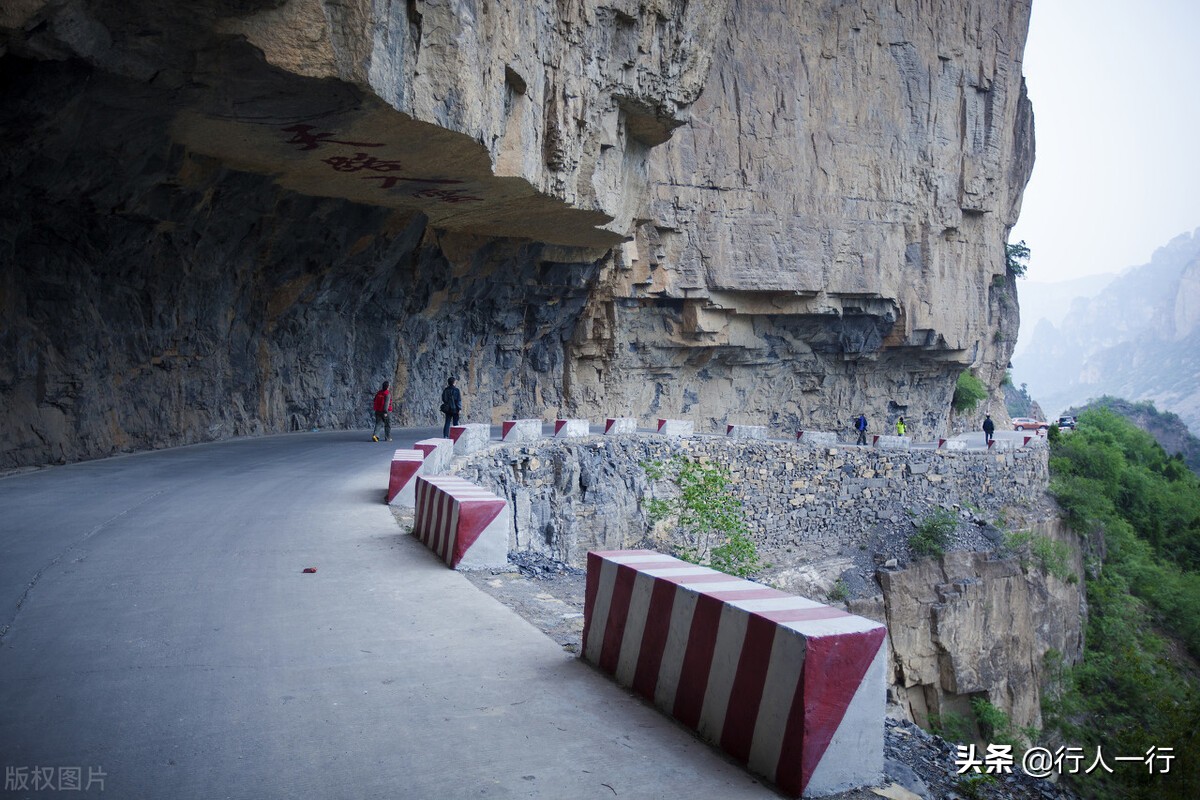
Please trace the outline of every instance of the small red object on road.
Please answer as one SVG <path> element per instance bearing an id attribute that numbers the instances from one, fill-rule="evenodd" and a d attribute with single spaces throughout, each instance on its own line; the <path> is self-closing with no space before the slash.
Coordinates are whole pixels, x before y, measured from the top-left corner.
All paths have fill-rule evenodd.
<path id="1" fill-rule="evenodd" d="M 317 572 L 317 568 L 313 567 L 309 567 L 304 569 L 303 568 L 303 573 L 315 573 Z"/>

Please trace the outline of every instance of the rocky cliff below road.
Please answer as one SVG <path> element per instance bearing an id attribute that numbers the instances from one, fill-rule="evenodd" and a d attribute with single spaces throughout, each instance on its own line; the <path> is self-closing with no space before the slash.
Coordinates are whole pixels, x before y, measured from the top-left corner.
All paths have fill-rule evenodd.
<path id="1" fill-rule="evenodd" d="M 685 416 L 705 425 L 744 422 L 835 428 L 862 410 L 882 422 L 903 414 L 931 436 L 945 430 L 955 378 L 972 368 L 996 393 L 1016 335 L 1017 303 L 1003 253 L 1033 161 L 1032 117 L 1020 71 L 1030 3 L 980 0 L 934 8 L 882 2 L 620 0 L 575 4 L 420 1 L 377 3 L 318 0 L 19 0 L 0 9 L 0 177 L 0 467 L 12 468 L 256 433 L 362 425 L 379 382 L 392 381 L 399 422 L 427 424 L 448 372 L 460 376 L 469 420 L 628 413 Z"/>

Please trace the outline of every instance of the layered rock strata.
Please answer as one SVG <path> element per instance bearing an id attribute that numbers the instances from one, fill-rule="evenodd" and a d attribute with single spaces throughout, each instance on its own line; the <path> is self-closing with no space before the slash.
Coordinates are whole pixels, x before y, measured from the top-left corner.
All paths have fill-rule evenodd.
<path id="1" fill-rule="evenodd" d="M 115 0 L 19 0 L 0 9 L 0 254 L 2 469 L 239 435 L 366 423 L 369 396 L 384 378 L 393 381 L 399 424 L 434 420 L 446 373 L 458 374 L 472 422 L 524 417 L 600 416 L 618 410 L 697 421 L 834 429 L 862 409 L 881 421 L 902 414 L 932 434 L 945 428 L 954 377 L 971 365 L 993 386 L 1007 358 L 1014 316 L 997 293 L 1005 233 L 1014 221 L 1032 158 L 1032 123 L 1019 72 L 1029 4 L 985 0 L 933 10 L 876 3 L 651 0 L 574 4 L 296 0 L 207 0 L 186 4 Z"/>

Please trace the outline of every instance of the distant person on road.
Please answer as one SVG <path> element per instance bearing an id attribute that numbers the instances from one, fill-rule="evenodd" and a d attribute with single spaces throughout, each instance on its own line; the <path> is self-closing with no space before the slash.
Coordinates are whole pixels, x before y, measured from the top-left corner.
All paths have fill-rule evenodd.
<path id="1" fill-rule="evenodd" d="M 983 423 L 982 428 L 985 435 L 985 446 L 990 447 L 993 440 L 993 435 L 995 426 L 989 414 L 987 414 Z"/>
<path id="2" fill-rule="evenodd" d="M 375 421 L 372 434 L 372 442 L 378 442 L 378 427 L 383 424 L 385 441 L 391 441 L 390 428 L 390 413 L 392 409 L 389 387 L 389 382 L 385 381 L 375 396 L 373 406 Z"/>
<path id="3" fill-rule="evenodd" d="M 897 436 L 904 436 L 906 431 L 906 424 L 904 420 L 903 416 L 900 416 L 895 424 Z"/>
<path id="4" fill-rule="evenodd" d="M 449 438 L 451 425 L 457 426 L 462 408 L 461 391 L 455 386 L 456 378 L 448 377 L 447 386 L 443 389 L 440 409 L 445 418 L 443 430 L 443 438 Z"/>
<path id="5" fill-rule="evenodd" d="M 855 429 L 858 433 L 856 445 L 866 445 L 866 433 L 868 425 L 865 415 L 861 413 L 860 414 L 855 422 Z"/>

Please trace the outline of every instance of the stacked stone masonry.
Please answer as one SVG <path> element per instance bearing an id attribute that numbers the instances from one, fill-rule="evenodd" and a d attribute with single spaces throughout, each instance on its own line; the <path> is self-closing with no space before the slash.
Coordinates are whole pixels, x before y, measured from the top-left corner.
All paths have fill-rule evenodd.
<path id="1" fill-rule="evenodd" d="M 594 437 L 570 441 L 541 440 L 532 444 L 492 447 L 460 463 L 458 474 L 513 500 L 516 516 L 512 549 L 536 549 L 582 568 L 587 549 L 617 549 L 634 546 L 644 539 L 648 525 L 640 499 L 652 491 L 640 464 L 683 454 L 724 464 L 730 469 L 732 493 L 743 502 L 752 536 L 767 559 L 778 563 L 826 556 L 861 545 L 878 525 L 907 526 L 914 515 L 935 508 L 970 504 L 986 511 L 1023 503 L 1048 483 L 1047 449 L 1043 446 L 1001 452 L 928 450 L 890 451 L 850 446 L 808 447 L 789 442 L 717 438 L 678 439 L 640 435 L 626 438 Z"/>

